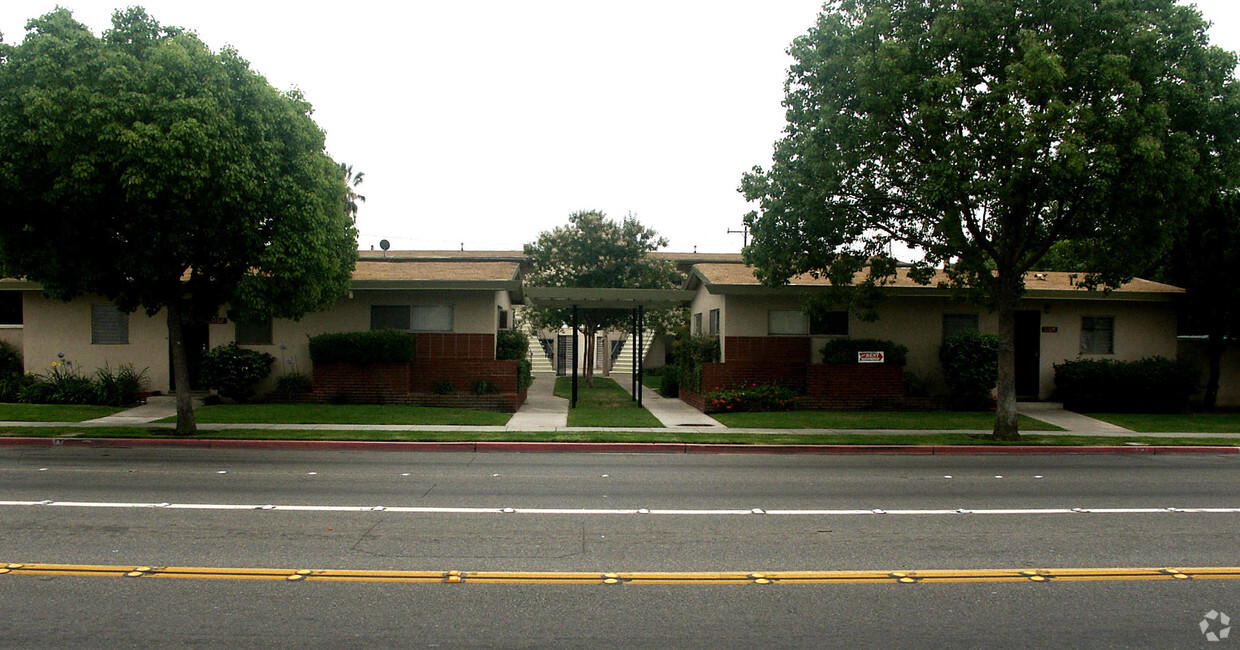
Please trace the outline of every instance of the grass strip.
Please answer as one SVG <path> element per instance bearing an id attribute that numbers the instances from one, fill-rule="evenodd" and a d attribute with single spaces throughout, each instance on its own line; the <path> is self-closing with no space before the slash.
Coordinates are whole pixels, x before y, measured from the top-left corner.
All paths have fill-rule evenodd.
<path id="1" fill-rule="evenodd" d="M 454 425 L 501 426 L 507 423 L 513 414 L 467 409 L 386 405 L 278 404 L 222 404 L 201 407 L 195 410 L 195 420 L 200 423 L 332 424 Z M 176 422 L 174 416 L 159 422 Z"/>
<path id="2" fill-rule="evenodd" d="M 932 433 L 923 434 L 760 434 L 683 431 L 674 430 L 653 432 L 623 431 L 545 432 L 493 431 L 363 431 L 233 429 L 221 431 L 203 431 L 188 439 L 201 440 L 289 440 L 322 441 L 435 442 L 602 442 L 724 444 L 749 445 L 931 445 L 1038 446 L 1122 446 L 1134 443 L 1150 446 L 1240 446 L 1240 438 L 1202 438 L 1133 436 L 1118 438 L 1114 437 L 1028 434 L 1016 443 L 996 441 L 983 434 Z M 0 430 L 0 437 L 56 437 L 71 434 L 84 438 L 179 438 L 169 429 L 154 429 L 130 427 L 79 427 L 33 428 L 9 427 Z"/>
<path id="3" fill-rule="evenodd" d="M 989 412 L 929 411 L 787 411 L 775 412 L 718 413 L 711 416 L 726 426 L 736 428 L 805 429 L 856 429 L 865 430 L 888 429 L 917 430 L 993 430 L 995 415 Z M 1063 431 L 1063 429 L 1025 416 L 1018 416 L 1018 428 L 1023 431 Z"/>
<path id="4" fill-rule="evenodd" d="M 1154 433 L 1240 433 L 1240 413 L 1153 414 L 1111 413 L 1088 413 L 1090 417 L 1108 422 L 1136 432 Z"/>
<path id="5" fill-rule="evenodd" d="M 637 406 L 628 393 L 612 379 L 595 377 L 592 388 L 579 378 L 578 385 L 578 399 L 576 407 L 569 410 L 567 425 L 573 427 L 618 427 L 653 428 L 663 426 L 646 408 Z M 558 377 L 556 382 L 553 395 L 566 399 L 571 397 L 572 377 Z"/>
<path id="6" fill-rule="evenodd" d="M 78 422 L 107 416 L 127 409 L 115 407 L 86 405 L 37 404 L 11 403 L 0 403 L 0 421 L 47 422 Z"/>

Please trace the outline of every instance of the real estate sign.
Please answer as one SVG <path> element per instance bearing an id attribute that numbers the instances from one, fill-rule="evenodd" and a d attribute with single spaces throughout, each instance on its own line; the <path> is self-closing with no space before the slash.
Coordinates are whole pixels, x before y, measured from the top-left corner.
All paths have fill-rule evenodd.
<path id="1" fill-rule="evenodd" d="M 867 363 L 885 363 L 885 355 L 883 351 L 858 351 L 858 363 L 864 364 Z"/>

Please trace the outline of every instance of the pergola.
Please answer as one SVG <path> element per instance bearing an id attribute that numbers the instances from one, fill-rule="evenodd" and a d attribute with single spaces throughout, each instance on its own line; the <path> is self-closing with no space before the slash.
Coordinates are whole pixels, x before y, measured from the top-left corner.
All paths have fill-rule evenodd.
<path id="1" fill-rule="evenodd" d="M 684 307 L 690 304 L 695 292 L 690 290 L 600 288 L 528 287 L 523 288 L 524 303 L 530 306 L 548 308 L 570 308 L 572 312 L 572 325 L 574 340 L 572 348 L 572 387 L 570 408 L 575 408 L 578 395 L 578 346 L 576 342 L 579 311 L 583 309 L 623 309 L 632 311 L 633 342 L 635 352 L 632 365 L 632 395 L 638 405 L 642 406 L 642 364 L 640 359 L 644 344 L 644 318 L 646 310 Z"/>

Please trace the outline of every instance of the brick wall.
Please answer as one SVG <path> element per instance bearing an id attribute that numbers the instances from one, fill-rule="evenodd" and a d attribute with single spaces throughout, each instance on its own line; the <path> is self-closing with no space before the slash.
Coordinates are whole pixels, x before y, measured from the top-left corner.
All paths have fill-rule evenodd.
<path id="1" fill-rule="evenodd" d="M 781 384 L 798 391 L 797 408 L 805 410 L 855 410 L 872 409 L 893 410 L 936 407 L 934 401 L 927 398 L 906 398 L 903 389 L 904 367 L 899 365 L 877 364 L 824 364 L 790 363 L 774 359 L 764 363 L 755 360 L 702 363 L 702 392 L 761 384 Z M 700 394 L 681 388 L 680 399 L 698 410 L 709 412 L 705 398 Z"/>
<path id="2" fill-rule="evenodd" d="M 525 401 L 526 391 L 518 391 L 517 360 L 494 360 L 495 336 L 487 334 L 415 333 L 416 349 L 414 361 L 407 363 L 385 363 L 362 365 L 347 363 L 314 364 L 312 374 L 314 391 L 307 397 L 309 401 L 322 402 L 342 401 L 363 404 L 407 404 L 411 405 L 468 408 L 513 412 Z M 486 380 L 498 389 L 498 393 L 486 395 L 471 395 L 472 387 L 477 380 Z M 435 395 L 435 389 L 444 380 L 452 383 L 455 394 Z"/>
<path id="3" fill-rule="evenodd" d="M 770 362 L 775 361 L 786 363 L 807 364 L 811 362 L 811 339 L 806 337 L 741 336 L 729 336 L 724 338 L 724 361 L 730 363 L 738 361 Z"/>

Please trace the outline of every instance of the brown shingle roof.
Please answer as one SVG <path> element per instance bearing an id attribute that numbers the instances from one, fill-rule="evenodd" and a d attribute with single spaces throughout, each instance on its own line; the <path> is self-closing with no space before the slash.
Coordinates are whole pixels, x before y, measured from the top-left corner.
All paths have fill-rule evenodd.
<path id="1" fill-rule="evenodd" d="M 353 283 L 358 284 L 377 282 L 458 284 L 463 283 L 505 283 L 513 281 L 518 277 L 519 261 L 483 261 L 466 259 L 449 261 L 391 259 L 384 260 L 362 259 L 357 262 L 353 275 Z"/>
<path id="2" fill-rule="evenodd" d="M 705 263 L 694 266 L 696 277 L 709 286 L 762 287 L 761 283 L 755 276 L 752 267 L 743 264 Z M 1026 290 L 1030 292 L 1047 291 L 1081 293 L 1086 292 L 1079 285 L 1086 273 L 1048 272 L 1032 272 L 1025 275 Z M 1185 290 L 1174 286 L 1137 278 L 1112 291 L 1120 293 L 1131 293 L 1182 294 Z M 900 288 L 933 289 L 941 282 L 948 282 L 945 272 L 939 271 L 928 285 L 922 285 L 910 278 L 906 268 L 899 268 L 896 278 L 885 286 Z M 791 278 L 788 285 L 792 287 L 825 287 L 831 285 L 827 278 L 803 274 Z M 858 274 L 854 280 L 859 282 L 864 279 L 864 274 Z"/>

